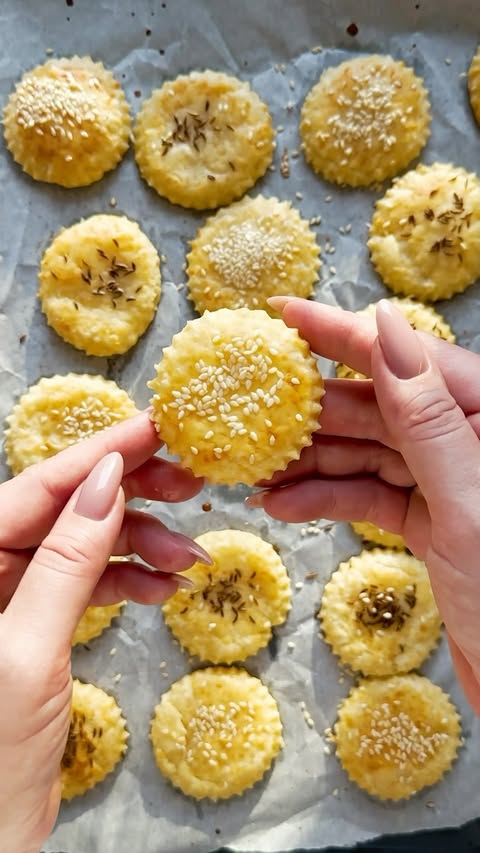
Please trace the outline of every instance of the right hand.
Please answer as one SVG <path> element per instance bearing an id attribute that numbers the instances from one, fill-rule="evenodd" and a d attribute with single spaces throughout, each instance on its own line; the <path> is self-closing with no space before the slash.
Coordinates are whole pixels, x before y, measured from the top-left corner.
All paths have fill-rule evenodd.
<path id="1" fill-rule="evenodd" d="M 345 521 L 368 521 L 403 536 L 411 551 L 426 562 L 439 610 L 446 626 L 456 671 L 471 705 L 480 714 L 480 636 L 478 629 L 480 602 L 480 574 L 478 570 L 480 543 L 480 356 L 432 337 L 414 332 L 401 313 L 384 300 L 377 309 L 378 338 L 370 320 L 314 303 L 296 299 L 284 301 L 283 318 L 288 326 L 295 326 L 316 352 L 344 363 L 373 377 L 373 381 L 327 380 L 321 431 L 297 461 L 263 485 L 269 488 L 247 500 L 250 505 L 261 506 L 274 517 L 290 522 L 322 517 Z M 280 299 L 275 300 L 275 309 L 281 310 Z"/>

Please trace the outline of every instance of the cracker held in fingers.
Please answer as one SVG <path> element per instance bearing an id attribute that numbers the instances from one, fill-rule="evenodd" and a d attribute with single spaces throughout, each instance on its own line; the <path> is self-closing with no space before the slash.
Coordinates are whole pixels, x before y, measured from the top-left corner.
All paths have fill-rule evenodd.
<path id="1" fill-rule="evenodd" d="M 164 351 L 155 377 L 148 385 L 154 391 L 152 417 L 159 433 L 171 453 L 179 456 L 183 466 L 191 469 L 195 475 L 207 477 L 211 483 L 230 485 L 241 483 L 249 485 L 272 476 L 274 472 L 286 468 L 290 461 L 299 457 L 302 448 L 312 443 L 312 435 L 319 427 L 323 382 L 307 343 L 280 320 L 272 319 L 265 311 L 244 309 L 221 309 L 189 322 Z"/>

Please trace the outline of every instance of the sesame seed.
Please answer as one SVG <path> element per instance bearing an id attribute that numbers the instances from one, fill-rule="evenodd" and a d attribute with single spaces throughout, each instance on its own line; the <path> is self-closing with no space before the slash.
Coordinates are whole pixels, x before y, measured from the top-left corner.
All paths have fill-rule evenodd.
<path id="1" fill-rule="evenodd" d="M 59 76 L 48 76 L 34 77 L 30 74 L 25 75 L 16 87 L 15 96 L 17 125 L 26 130 L 38 127 L 49 130 L 51 135 L 63 145 L 64 138 L 73 139 L 69 126 L 79 131 L 84 124 L 98 123 L 103 119 L 99 111 L 97 94 L 98 82 L 96 77 L 89 78 L 87 89 L 79 84 L 71 72 Z M 96 86 L 90 82 L 95 81 Z"/>
<path id="2" fill-rule="evenodd" d="M 304 583 L 300 581 L 299 581 L 295 583 L 295 588 L 296 590 L 300 590 L 303 589 Z"/>
<path id="3" fill-rule="evenodd" d="M 113 681 L 114 683 L 118 683 L 121 679 L 123 674 L 119 673 L 114 676 Z"/>
<path id="4" fill-rule="evenodd" d="M 416 767 L 421 767 L 449 737 L 447 732 L 432 732 L 430 725 L 418 725 L 408 713 L 389 702 L 385 701 L 378 705 L 364 708 L 364 715 L 366 726 L 362 725 L 362 732 L 359 736 L 358 757 L 381 754 L 384 762 L 403 769 L 408 761 Z"/>
<path id="5" fill-rule="evenodd" d="M 284 266 L 292 255 L 294 246 L 289 236 L 278 232 L 274 222 L 265 219 L 257 221 L 247 221 L 231 227 L 223 234 L 213 240 L 206 249 L 209 258 L 214 268 L 228 286 L 239 292 L 237 303 L 234 307 L 245 307 L 248 301 L 248 291 L 257 288 L 263 276 L 268 276 Z"/>
<path id="6" fill-rule="evenodd" d="M 303 200 L 303 193 L 302 193 L 298 191 L 295 193 L 295 197 L 299 200 Z"/>
<path id="7" fill-rule="evenodd" d="M 95 397 L 87 396 L 76 406 L 65 406 L 57 411 L 58 416 L 56 426 L 56 430 L 69 445 L 73 444 L 82 439 L 87 438 L 111 426 L 115 423 L 123 420 L 123 415 L 110 409 Z"/>
<path id="8" fill-rule="evenodd" d="M 380 144 L 385 152 L 389 152 L 397 141 L 396 124 L 401 126 L 404 119 L 402 108 L 396 105 L 396 96 L 401 82 L 391 78 L 383 68 L 374 66 L 354 73 L 350 76 L 351 92 L 348 96 L 342 91 L 337 94 L 329 93 L 336 101 L 337 111 L 331 115 L 327 123 L 327 127 L 318 134 L 319 141 L 331 140 L 335 147 L 346 155 L 345 165 L 354 148 L 360 143 L 368 150 L 375 144 Z"/>
<path id="9" fill-rule="evenodd" d="M 287 644 L 287 648 L 289 651 L 293 651 L 294 650 L 296 646 L 294 642 L 293 641 L 289 641 Z"/>
<path id="10" fill-rule="evenodd" d="M 117 650 L 114 646 L 110 651 L 110 655 L 113 656 L 117 653 Z"/>

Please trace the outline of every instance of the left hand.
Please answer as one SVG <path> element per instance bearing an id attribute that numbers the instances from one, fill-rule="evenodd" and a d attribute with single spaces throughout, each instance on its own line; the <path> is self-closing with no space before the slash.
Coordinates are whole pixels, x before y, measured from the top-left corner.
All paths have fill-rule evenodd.
<path id="1" fill-rule="evenodd" d="M 60 802 L 60 766 L 70 722 L 71 682 L 71 638 L 88 604 L 107 604 L 129 598 L 142 603 L 157 603 L 172 594 L 186 580 L 173 574 L 188 568 L 196 561 L 210 562 L 208 555 L 187 537 L 170 531 L 158 520 L 146 514 L 125 509 L 125 500 L 138 497 L 179 502 L 193 496 L 202 488 L 202 482 L 172 463 L 152 457 L 162 444 L 145 412 L 32 467 L 0 487 L 0 850 L 6 853 L 36 853 L 54 825 Z M 110 556 L 136 553 L 158 571 L 132 562 L 108 563 Z"/>

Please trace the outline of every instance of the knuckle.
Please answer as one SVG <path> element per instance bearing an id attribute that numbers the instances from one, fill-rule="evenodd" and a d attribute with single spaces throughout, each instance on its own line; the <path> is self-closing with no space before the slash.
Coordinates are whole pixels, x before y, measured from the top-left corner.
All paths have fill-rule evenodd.
<path id="1" fill-rule="evenodd" d="M 81 573 L 91 561 L 96 552 L 95 544 L 85 532 L 77 531 L 73 534 L 53 531 L 44 540 L 36 552 L 36 561 L 55 570 L 72 574 Z"/>
<path id="2" fill-rule="evenodd" d="M 441 437 L 450 436 L 463 427 L 463 420 L 456 402 L 450 394 L 441 394 L 435 389 L 429 389 L 425 388 L 420 391 L 406 403 L 402 419 L 409 437 L 418 441 L 431 441 Z"/>

